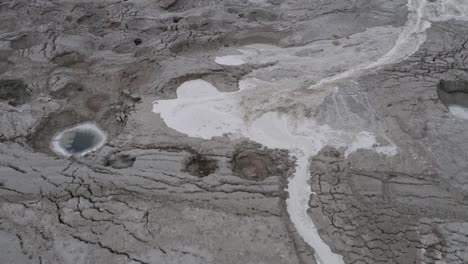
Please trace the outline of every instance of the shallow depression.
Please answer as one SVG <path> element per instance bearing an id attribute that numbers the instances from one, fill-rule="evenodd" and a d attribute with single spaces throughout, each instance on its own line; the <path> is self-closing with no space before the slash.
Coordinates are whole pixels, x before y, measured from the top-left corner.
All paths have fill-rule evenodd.
<path id="1" fill-rule="evenodd" d="M 106 133 L 99 128 L 95 123 L 84 123 L 64 130 L 56 134 L 52 140 L 51 145 L 52 150 L 56 153 L 60 155 L 68 157 L 71 156 L 83 156 L 89 153 L 98 149 L 104 145 L 107 139 Z"/>
<path id="2" fill-rule="evenodd" d="M 438 96 L 441 101 L 449 110 L 452 115 L 458 118 L 464 119 L 468 120 L 468 80 L 441 80 L 438 85 L 437 92 Z"/>

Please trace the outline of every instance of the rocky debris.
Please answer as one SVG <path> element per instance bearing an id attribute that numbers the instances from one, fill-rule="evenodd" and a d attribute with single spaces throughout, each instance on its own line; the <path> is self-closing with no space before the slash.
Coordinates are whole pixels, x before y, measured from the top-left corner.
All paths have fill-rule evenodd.
<path id="1" fill-rule="evenodd" d="M 31 96 L 31 92 L 27 85 L 23 80 L 17 79 L 2 79 L 0 82 L 0 100 L 6 101 L 9 104 L 13 106 L 17 106 L 28 102 Z"/>

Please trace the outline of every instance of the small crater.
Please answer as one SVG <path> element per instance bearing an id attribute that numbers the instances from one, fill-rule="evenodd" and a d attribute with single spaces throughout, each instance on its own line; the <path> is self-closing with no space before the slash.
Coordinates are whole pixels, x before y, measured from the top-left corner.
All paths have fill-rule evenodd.
<path id="1" fill-rule="evenodd" d="M 42 35 L 39 33 L 32 33 L 30 34 L 24 34 L 21 36 L 15 39 L 10 42 L 10 47 L 15 50 L 21 50 L 31 48 L 41 43 L 42 41 Z"/>
<path id="2" fill-rule="evenodd" d="M 115 30 L 116 29 L 120 28 L 121 24 L 120 22 L 111 22 L 108 26 L 108 28 Z"/>
<path id="3" fill-rule="evenodd" d="M 437 92 L 441 101 L 446 105 L 454 105 L 454 104 L 463 106 L 468 107 L 468 80 L 440 80 L 437 88 Z"/>
<path id="4" fill-rule="evenodd" d="M 73 51 L 71 52 L 67 52 L 56 55 L 52 60 L 54 63 L 60 66 L 65 67 L 70 67 L 79 63 L 85 62 L 84 61 L 84 56 L 77 52 Z"/>
<path id="5" fill-rule="evenodd" d="M 80 17 L 76 20 L 76 23 L 80 25 L 86 23 L 90 23 L 91 21 L 91 23 L 96 21 L 96 19 L 92 18 L 96 15 L 94 14 L 87 14 L 85 15 L 84 15 Z"/>
<path id="6" fill-rule="evenodd" d="M 109 95 L 105 94 L 95 94 L 97 95 L 93 95 L 86 100 L 86 107 L 95 112 L 99 112 L 102 108 L 105 103 L 110 99 Z"/>
<path id="7" fill-rule="evenodd" d="M 200 177 L 204 177 L 209 175 L 215 172 L 218 167 L 217 162 L 216 160 L 206 158 L 206 157 L 200 154 L 194 154 L 186 163 L 184 171 L 188 172 L 190 175 Z"/>
<path id="8" fill-rule="evenodd" d="M 108 158 L 105 165 L 111 167 L 115 169 L 123 169 L 132 167 L 136 159 L 136 157 L 132 155 L 123 153 L 120 153 L 113 155 Z"/>
<path id="9" fill-rule="evenodd" d="M 267 154 L 256 151 L 248 150 L 237 153 L 233 158 L 232 163 L 235 173 L 244 178 L 255 180 L 261 180 L 273 175 L 273 162 L 271 158 Z"/>
<path id="10" fill-rule="evenodd" d="M 136 43 L 132 40 L 130 39 L 128 39 L 118 44 L 112 48 L 112 51 L 119 54 L 124 54 L 131 53 L 135 51 L 135 47 Z"/>
<path id="11" fill-rule="evenodd" d="M 446 106 L 455 105 L 459 105 L 464 107 L 468 107 L 468 81 L 464 80 L 440 80 L 438 87 L 438 94 L 439 98 Z"/>
<path id="12" fill-rule="evenodd" d="M 4 100 L 9 104 L 13 106 L 17 106 L 28 102 L 31 96 L 31 92 L 29 91 L 28 87 L 22 80 L 16 79 L 8 79 L 4 80 L 0 80 L 0 100 Z"/>
<path id="13" fill-rule="evenodd" d="M 134 40 L 134 44 L 137 46 L 141 44 L 142 44 L 143 40 L 140 38 L 135 38 Z"/>
<path id="14" fill-rule="evenodd" d="M 248 13 L 247 18 L 251 21 L 274 21 L 278 19 L 278 15 L 272 13 L 268 11 L 261 9 L 256 9 Z"/>
<path id="15" fill-rule="evenodd" d="M 262 148 L 254 144 L 244 143 L 239 146 L 235 152 L 231 161 L 233 173 L 244 179 L 260 181 L 272 176 L 276 176 L 287 177 L 292 174 L 291 168 L 294 168 L 294 161 L 290 160 L 287 151 L 283 150 L 273 150 Z"/>
<path id="16" fill-rule="evenodd" d="M 447 107 L 454 116 L 464 119 L 468 119 L 468 81 L 464 80 L 441 80 L 438 85 L 437 93 L 439 98 L 443 104 Z"/>
<path id="17" fill-rule="evenodd" d="M 69 82 L 61 89 L 51 92 L 51 96 L 57 99 L 61 99 L 74 98 L 77 96 L 79 96 L 82 92 L 86 90 L 84 86 L 82 84 L 75 82 Z"/>

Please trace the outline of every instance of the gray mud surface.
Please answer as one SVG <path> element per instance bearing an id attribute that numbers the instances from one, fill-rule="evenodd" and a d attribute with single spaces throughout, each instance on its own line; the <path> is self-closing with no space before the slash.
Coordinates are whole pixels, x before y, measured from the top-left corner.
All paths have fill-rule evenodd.
<path id="1" fill-rule="evenodd" d="M 224 92 L 236 91 L 242 78 L 251 76 L 267 81 L 277 78 L 276 86 L 292 86 L 295 90 L 283 98 L 267 92 L 247 104 L 246 109 L 256 113 L 272 110 L 283 112 L 301 110 L 321 124 L 353 132 L 364 130 L 376 135 L 378 142 L 394 142 L 397 155 L 387 156 L 365 148 L 345 156 L 343 149 L 326 146 L 310 160 L 310 215 L 327 245 L 347 263 L 468 263 L 468 121 L 453 117 L 446 107 L 453 104 L 468 106 L 468 22 L 457 20 L 434 22 L 427 32 L 427 38 L 417 51 L 403 61 L 372 70 L 341 84 L 338 92 L 327 95 L 311 108 L 313 98 L 323 93 L 303 89 L 319 81 L 311 76 L 328 77 L 343 71 L 340 58 L 333 58 L 332 54 L 354 54 L 370 48 L 361 44 L 374 37 L 367 30 L 375 27 L 396 28 L 404 26 L 408 16 L 406 0 L 235 0 L 0 0 L 0 263 L 118 264 L 123 263 L 256 263 L 315 263 L 314 250 L 305 243 L 291 222 L 286 207 L 288 177 L 294 174 L 296 161 L 287 150 L 268 148 L 244 138 L 215 137 L 210 140 L 189 137 L 167 126 L 159 115 L 151 111 L 155 100 L 176 99 L 176 89 L 185 81 L 203 79 Z M 56 133 L 84 122 L 94 122 L 108 134 L 108 141 L 104 147 L 83 157 L 62 158 L 50 150 L 50 142 Z M 281 60 L 252 62 L 237 66 L 215 64 L 215 56 L 231 55 L 232 49 L 250 44 L 269 44 L 295 55 L 298 59 L 312 57 L 324 63 L 296 68 Z"/>

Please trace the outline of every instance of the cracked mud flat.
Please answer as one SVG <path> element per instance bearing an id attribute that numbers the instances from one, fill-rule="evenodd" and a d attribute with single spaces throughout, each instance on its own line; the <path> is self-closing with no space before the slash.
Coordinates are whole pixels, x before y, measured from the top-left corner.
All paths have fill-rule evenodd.
<path id="1" fill-rule="evenodd" d="M 7 1 L 0 2 L 0 234 L 0 263 L 466 263 L 468 259 L 468 126 L 467 22 L 468 4 L 465 0 L 331 1 L 274 0 L 256 1 L 164 0 L 148 1 Z M 49 147 L 56 134 L 89 121 L 107 133 L 106 145 L 84 156 L 60 157 Z"/>

